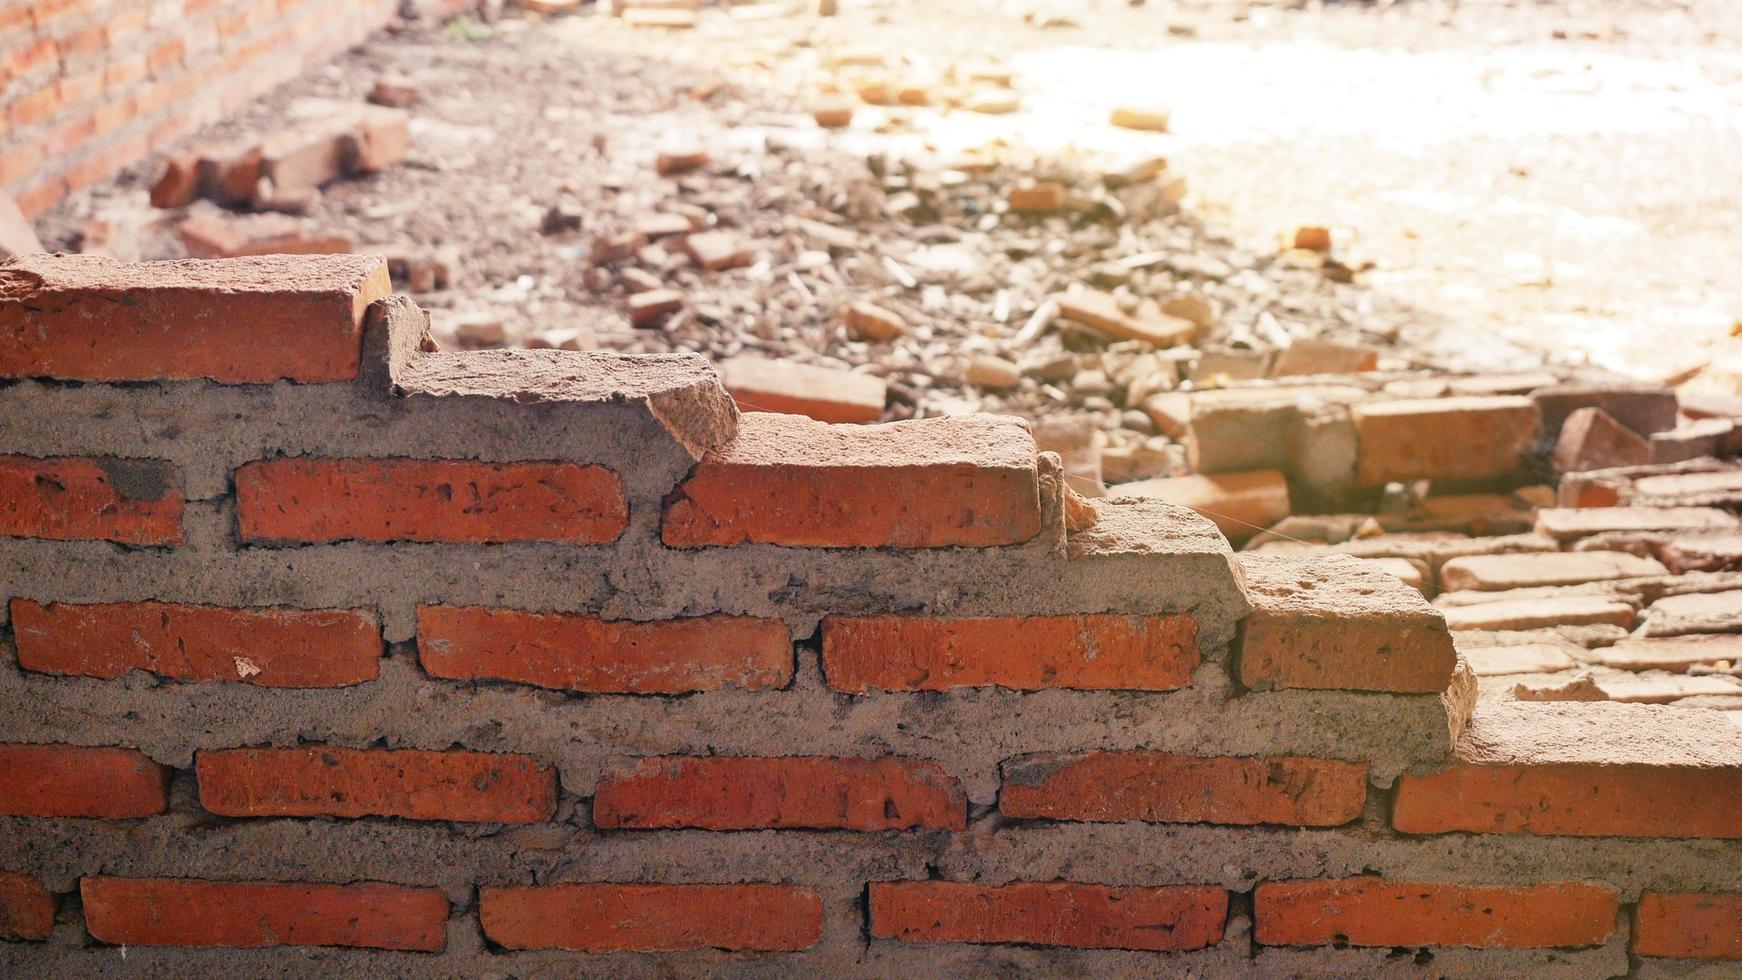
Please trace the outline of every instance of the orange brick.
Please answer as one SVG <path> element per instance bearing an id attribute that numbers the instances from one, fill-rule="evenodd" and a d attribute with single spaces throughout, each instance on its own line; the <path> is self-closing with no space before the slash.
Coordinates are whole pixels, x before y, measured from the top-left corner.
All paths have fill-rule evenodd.
<path id="1" fill-rule="evenodd" d="M 1260 884 L 1255 893 L 1255 938 L 1263 945 L 1342 945 L 1392 947 L 1436 945 L 1487 948 L 1531 948 L 1601 945 L 1613 931 L 1619 904 L 1616 891 L 1605 886 L 1573 883 L 1557 883 L 1521 887 L 1402 883 L 1371 877 L 1340 880 L 1294 881 Z"/>
<path id="2" fill-rule="evenodd" d="M 1041 530 L 1036 448 L 1024 422 L 998 416 L 965 416 L 865 426 L 830 426 L 797 416 L 752 413 L 742 416 L 735 439 L 711 451 L 676 490 L 665 508 L 661 533 L 667 546 L 692 547 L 758 542 L 807 547 L 983 547 L 1022 543 Z"/>
<path id="3" fill-rule="evenodd" d="M 1632 950 L 1636 955 L 1723 960 L 1742 960 L 1742 893 L 1667 893 L 1646 891 L 1642 896 L 1635 913 Z"/>
<path id="4" fill-rule="evenodd" d="M 129 818 L 158 814 L 166 810 L 170 771 L 134 749 L 45 744 L 0 743 L 0 815 Z"/>
<path id="5" fill-rule="evenodd" d="M 557 787 L 556 770 L 528 756 L 452 750 L 441 751 L 368 749 L 317 746 L 284 749 L 258 748 L 200 752 L 195 761 L 202 807 L 224 816 L 389 816 L 423 820 L 529 823 L 550 819 L 555 813 Z"/>
<path id="6" fill-rule="evenodd" d="M 65 540 L 107 540 L 136 545 L 168 545 L 181 543 L 182 493 L 170 487 L 174 478 L 167 464 L 148 460 L 0 457 L 0 535 Z"/>
<path id="7" fill-rule="evenodd" d="M 1237 642 L 1241 683 L 1255 689 L 1299 688 L 1438 693 L 1447 689 L 1456 666 L 1456 652 L 1442 615 L 1426 602 L 1422 595 L 1387 573 L 1348 556 L 1242 556 L 1247 594 L 1255 609 L 1239 626 Z"/>
<path id="8" fill-rule="evenodd" d="M 881 417 L 886 402 L 886 384 L 882 379 L 852 371 L 765 358 L 744 356 L 727 359 L 718 365 L 722 381 L 741 411 L 793 414 L 831 423 L 873 423 Z"/>
<path id="9" fill-rule="evenodd" d="M 100 941 L 116 945 L 216 947 L 335 946 L 439 952 L 445 948 L 448 904 L 438 890 L 375 883 L 335 884 L 210 881 L 187 879 L 86 877 L 80 883 L 87 928 Z"/>
<path id="10" fill-rule="evenodd" d="M 1742 809 L 1733 802 L 1742 798 L 1742 768 L 1710 769 L 1688 766 L 1548 764 L 1540 765 L 1457 765 L 1425 776 L 1400 776 L 1392 821 L 1398 831 L 1417 834 L 1455 832 L 1628 837 L 1742 838 Z"/>
<path id="11" fill-rule="evenodd" d="M 48 673 L 114 678 L 136 669 L 183 681 L 238 681 L 272 687 L 336 687 L 376 679 L 383 647 L 380 628 L 374 616 L 362 611 L 325 610 L 237 609 L 152 602 L 78 605 L 14 599 L 11 606 L 20 667 Z"/>
<path id="12" fill-rule="evenodd" d="M 152 380 L 209 378 L 223 382 L 338 381 L 354 378 L 358 371 L 362 322 L 367 305 L 391 291 L 386 265 L 378 256 L 272 256 L 230 260 L 127 264 L 96 256 L 39 255 L 16 260 L 0 276 L 0 376 L 101 380 Z"/>
<path id="13" fill-rule="evenodd" d="M 57 84 L 50 84 L 32 92 L 13 99 L 8 110 L 8 117 L 12 128 L 19 129 L 33 125 L 54 116 L 61 106 L 60 90 Z"/>
<path id="14" fill-rule="evenodd" d="M 1042 755 L 1007 762 L 1003 767 L 1004 784 L 999 799 L 1000 812 L 1011 818 L 1095 821 L 1199 822 L 1238 825 L 1338 826 L 1359 819 L 1365 804 L 1368 765 L 1324 759 L 1287 756 L 1265 757 L 1201 757 L 1142 751 L 1088 753 L 1080 756 Z"/>
<path id="15" fill-rule="evenodd" d="M 548 462 L 487 463 L 464 460 L 383 459 L 277 459 L 248 462 L 235 471 L 239 524 L 243 540 L 253 543 L 310 543 L 348 540 L 465 542 L 558 541 L 581 545 L 613 542 L 627 526 L 628 508 L 620 478 L 601 466 Z"/>
<path id="16" fill-rule="evenodd" d="M 1056 946 L 1163 951 L 1180 951 L 1210 947 L 1221 941 L 1228 904 L 1227 892 L 1215 886 L 1114 887 L 1063 882 L 1027 882 L 991 887 L 939 881 L 871 882 L 869 897 L 871 936 L 915 942 L 1016 943 Z"/>
<path id="17" fill-rule="evenodd" d="M 562 949 L 592 952 L 699 950 L 796 951 L 815 945 L 822 932 L 821 896 L 809 889 L 779 884 L 637 884 L 581 883 L 526 887 L 481 889 L 479 915 L 487 939 L 509 949 Z"/>
<path id="18" fill-rule="evenodd" d="M 777 620 L 718 615 L 654 622 L 611 621 L 583 615 L 560 613 L 541 614 L 479 607 L 423 606 L 418 607 L 418 649 L 421 665 L 433 676 L 463 680 L 489 679 L 516 681 L 550 688 L 605 693 L 673 694 L 735 687 L 756 691 L 784 687 L 793 677 L 794 657 L 789 629 Z"/>
<path id="19" fill-rule="evenodd" d="M 147 64 L 149 72 L 154 75 L 162 73 L 166 69 L 179 64 L 185 55 L 185 43 L 177 39 L 160 43 L 152 47 L 147 54 Z"/>
<path id="20" fill-rule="evenodd" d="M 957 780 L 932 763 L 894 758 L 866 759 L 810 757 L 711 757 L 646 758 L 604 774 L 594 798 L 594 824 L 606 828 L 697 828 L 715 830 L 811 828 L 868 831 L 920 829 L 964 829 L 966 821 L 966 798 Z"/>
<path id="21" fill-rule="evenodd" d="M 1200 657 L 1196 644 L 1197 623 L 1190 615 L 1139 616 L 1091 614 L 1058 616 L 958 619 L 889 616 L 825 618 L 822 629 L 824 673 L 831 687 L 859 695 L 874 690 L 944 690 L 965 686 L 999 686 L 1031 690 L 1050 688 L 1170 690 L 1187 686 Z"/>
<path id="22" fill-rule="evenodd" d="M 1519 471 L 1523 454 L 1533 442 L 1541 417 L 1533 400 L 1522 396 L 1494 396 L 1392 401 L 1358 405 L 1352 410 L 1359 441 L 1358 483 L 1369 486 L 1420 479 L 1459 481 L 1509 476 Z"/>
<path id="23" fill-rule="evenodd" d="M 1118 484 L 1114 495 L 1157 499 L 1192 509 L 1215 523 L 1224 535 L 1235 541 L 1242 541 L 1288 517 L 1291 512 L 1289 489 L 1283 472 L 1268 470 L 1163 477 Z"/>
<path id="24" fill-rule="evenodd" d="M 0 872 L 0 940 L 31 941 L 46 939 L 52 930 L 58 900 L 39 880 L 23 874 Z"/>

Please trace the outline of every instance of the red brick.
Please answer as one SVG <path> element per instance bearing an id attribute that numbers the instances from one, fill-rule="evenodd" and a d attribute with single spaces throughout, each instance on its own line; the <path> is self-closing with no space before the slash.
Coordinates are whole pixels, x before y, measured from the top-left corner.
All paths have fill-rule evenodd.
<path id="1" fill-rule="evenodd" d="M 868 831 L 920 829 L 964 829 L 966 820 L 966 798 L 957 780 L 932 763 L 894 758 L 866 759 L 810 757 L 709 757 L 646 758 L 603 775 L 594 799 L 594 824 L 605 828 L 697 828 L 714 830 L 811 828 Z"/>
<path id="2" fill-rule="evenodd" d="M 59 87 L 55 84 L 51 84 L 19 97 L 12 100 L 8 110 L 8 117 L 12 128 L 19 129 L 33 125 L 54 116 L 61 106 Z"/>
<path id="3" fill-rule="evenodd" d="M 1642 896 L 1635 913 L 1632 950 L 1636 955 L 1723 960 L 1742 960 L 1742 893 L 1667 893 L 1646 891 Z"/>
<path id="4" fill-rule="evenodd" d="M 326 610 L 237 609 L 152 602 L 78 605 L 14 599 L 11 606 L 20 667 L 48 673 L 114 678 L 136 669 L 183 681 L 238 681 L 271 687 L 333 687 L 360 683 L 377 678 L 382 647 L 381 630 L 373 615 L 362 611 Z"/>
<path id="5" fill-rule="evenodd" d="M 1114 887 L 1064 882 L 1027 882 L 991 887 L 939 881 L 871 882 L 869 900 L 872 936 L 914 942 L 1016 943 L 1040 945 L 1160 951 L 1184 951 L 1212 946 L 1221 941 L 1228 907 L 1228 893 L 1215 886 Z"/>
<path id="6" fill-rule="evenodd" d="M 824 618 L 822 630 L 824 674 L 832 688 L 861 695 L 872 690 L 944 690 L 966 686 L 999 686 L 1030 690 L 1052 688 L 1170 690 L 1187 686 L 1200 659 L 1195 638 L 1198 624 L 1190 615 L 1087 615 L 960 619 L 889 616 Z"/>
<path id="7" fill-rule="evenodd" d="M 1036 449 L 1024 422 L 999 416 L 965 416 L 865 426 L 829 426 L 800 416 L 752 413 L 742 416 L 735 439 L 707 454 L 667 502 L 662 527 L 663 542 L 680 548 L 757 542 L 806 547 L 983 547 L 1021 543 L 1034 538 L 1041 529 Z"/>
<path id="8" fill-rule="evenodd" d="M 103 380 L 152 380 L 206 378 L 233 383 L 269 382 L 282 379 L 304 382 L 349 380 L 358 373 L 362 321 L 368 304 L 391 291 L 385 263 L 377 256 L 265 257 L 217 261 L 189 261 L 127 264 L 96 256 L 38 254 L 0 268 L 0 376 Z"/>
<path id="9" fill-rule="evenodd" d="M 1419 834 L 1455 832 L 1585 836 L 1701 838 L 1742 838 L 1742 808 L 1732 802 L 1742 798 L 1742 768 L 1710 769 L 1687 766 L 1548 764 L 1540 765 L 1458 765 L 1424 776 L 1404 775 L 1399 781 L 1392 822 L 1398 831 Z"/>
<path id="10" fill-rule="evenodd" d="M 1253 757 L 1201 757 L 1142 751 L 1088 753 L 1080 756 L 1043 755 L 1005 762 L 999 812 L 1011 818 L 1095 821 L 1201 822 L 1236 825 L 1338 826 L 1359 819 L 1365 803 L 1368 765 L 1296 756 Z"/>
<path id="11" fill-rule="evenodd" d="M 1493 396 L 1381 402 L 1354 406 L 1353 415 L 1361 448 L 1356 477 L 1362 486 L 1420 479 L 1459 481 L 1509 476 L 1520 469 L 1522 455 L 1534 440 L 1540 418 L 1535 402 L 1524 396 Z"/>
<path id="12" fill-rule="evenodd" d="M 424 820 L 530 823 L 550 819 L 555 813 L 557 787 L 556 770 L 529 756 L 452 750 L 375 749 L 361 750 L 328 745 L 284 749 L 258 748 L 199 752 L 196 765 L 202 807 L 224 816 L 388 816 Z"/>
<path id="13" fill-rule="evenodd" d="M 168 68 L 180 63 L 185 53 L 185 43 L 177 39 L 160 43 L 152 47 L 147 53 L 147 63 L 150 73 L 154 75 L 159 74 Z"/>
<path id="14" fill-rule="evenodd" d="M 52 930 L 57 904 L 57 898 L 37 879 L 23 874 L 0 872 L 0 940 L 16 940 L 31 941 L 47 939 Z"/>
<path id="15" fill-rule="evenodd" d="M 0 456 L 0 536 L 47 538 L 57 540 L 107 540 L 136 545 L 168 545 L 181 543 L 182 493 L 169 487 L 174 480 L 166 464 L 148 460 L 46 458 Z"/>
<path id="16" fill-rule="evenodd" d="M 1247 595 L 1255 610 L 1240 624 L 1237 642 L 1241 683 L 1255 689 L 1299 688 L 1368 690 L 1407 693 L 1438 693 L 1447 689 L 1456 666 L 1456 653 L 1442 616 L 1419 593 L 1391 575 L 1348 556 L 1303 556 L 1243 555 Z"/>
<path id="17" fill-rule="evenodd" d="M 1601 945 L 1614 930 L 1618 908 L 1618 893 L 1605 886 L 1574 883 L 1557 883 L 1518 887 L 1395 882 L 1371 877 L 1340 880 L 1292 881 L 1260 884 L 1255 893 L 1255 939 L 1264 945 L 1340 945 L 1398 947 L 1436 945 L 1487 948 L 1533 948 Z"/>
<path id="18" fill-rule="evenodd" d="M 531 887 L 483 888 L 480 895 L 480 918 L 487 939 L 509 949 L 563 949 L 590 952 L 701 950 L 798 951 L 814 945 L 822 934 L 821 896 L 809 889 L 779 884 L 645 884 L 579 883 Z"/>
<path id="19" fill-rule="evenodd" d="M 448 904 L 438 890 L 375 883 L 335 884 L 212 881 L 181 879 L 86 877 L 80 883 L 87 927 L 97 940 L 116 945 L 159 945 L 205 947 L 336 946 L 438 952 L 445 948 Z"/>
<path id="20" fill-rule="evenodd" d="M 1575 410 L 1567 418 L 1559 434 L 1553 456 L 1554 471 L 1562 473 L 1640 465 L 1652 462 L 1652 445 L 1646 439 L 1624 426 L 1600 408 L 1588 407 Z"/>
<path id="21" fill-rule="evenodd" d="M 550 688 L 606 693 L 671 694 L 736 687 L 756 691 L 785 687 L 793 677 L 794 656 L 788 627 L 775 620 L 719 615 L 655 622 L 610 621 L 579 614 L 556 613 L 542 614 L 478 607 L 424 606 L 418 607 L 418 652 L 423 668 L 433 676 L 463 680 L 487 679 L 516 681 Z"/>
<path id="22" fill-rule="evenodd" d="M 279 459 L 248 462 L 235 471 L 239 523 L 243 540 L 253 543 L 307 543 L 349 540 L 466 542 L 557 541 L 581 545 L 613 542 L 627 526 L 628 508 L 619 476 L 602 466 L 552 462 L 482 462 L 463 460 L 383 459 Z"/>
<path id="23" fill-rule="evenodd" d="M 170 771 L 134 749 L 45 744 L 0 743 L 0 815 L 124 818 L 143 817 L 163 812 L 166 808 Z"/>

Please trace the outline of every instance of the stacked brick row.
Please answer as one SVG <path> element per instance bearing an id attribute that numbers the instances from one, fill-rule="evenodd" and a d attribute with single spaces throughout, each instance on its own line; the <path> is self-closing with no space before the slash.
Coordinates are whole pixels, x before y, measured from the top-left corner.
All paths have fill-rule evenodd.
<path id="1" fill-rule="evenodd" d="M 0 195 L 11 195 L 28 216 L 52 206 L 68 192 L 99 181 L 368 36 L 388 22 L 401 6 L 394 0 L 17 0 L 0 8 Z"/>
<path id="2" fill-rule="evenodd" d="M 1416 592 L 1354 560 L 1234 555 L 1207 520 L 1152 500 L 1075 501 L 1020 421 L 975 416 L 863 427 L 738 412 L 704 361 L 687 355 L 433 351 L 422 312 L 389 292 L 379 259 L 339 256 L 124 265 L 89 257 L 37 257 L 0 268 L 0 585 L 0 933 L 0 971 L 12 975 L 482 974 L 845 971 L 1386 975 L 1405 963 L 1455 975 L 1598 974 L 1741 956 L 1742 730 L 1688 711 L 1676 721 L 1634 705 L 1569 705 L 1536 721 L 1473 701 L 1444 621 Z"/>

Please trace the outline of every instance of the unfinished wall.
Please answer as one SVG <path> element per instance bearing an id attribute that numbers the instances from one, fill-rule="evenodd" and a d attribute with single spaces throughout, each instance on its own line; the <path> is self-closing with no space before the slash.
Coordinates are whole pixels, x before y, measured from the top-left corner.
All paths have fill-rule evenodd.
<path id="1" fill-rule="evenodd" d="M 23 976 L 543 975 L 1040 974 L 1674 976 L 1742 954 L 1742 731 L 1716 713 L 1601 703 L 1480 708 L 1440 615 L 1400 581 L 1348 559 L 1234 554 L 1206 520 L 1156 500 L 1077 501 L 1019 421 L 982 415 L 864 427 L 737 411 L 707 363 L 692 355 L 431 351 L 423 312 L 389 292 L 381 260 L 347 255 L 131 265 L 79 256 L 27 258 L 0 273 L 0 739 L 0 974 Z"/>
<path id="2" fill-rule="evenodd" d="M 360 41 L 389 22 L 401 6 L 398 0 L 10 0 L 0 7 L 0 194 L 14 197 L 27 216 L 46 210 L 70 191 L 92 184 Z M 431 13 L 452 13 L 467 6 L 464 0 L 432 0 Z"/>

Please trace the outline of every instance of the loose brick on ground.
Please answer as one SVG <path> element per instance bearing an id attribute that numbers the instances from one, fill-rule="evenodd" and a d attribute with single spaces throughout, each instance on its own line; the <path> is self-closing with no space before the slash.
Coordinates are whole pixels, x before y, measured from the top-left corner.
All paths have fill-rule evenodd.
<path id="1" fill-rule="evenodd" d="M 481 889 L 479 915 L 486 938 L 508 949 L 564 949 L 588 952 L 671 951 L 710 949 L 781 952 L 802 950 L 815 944 L 822 934 L 822 903 L 819 895 L 810 889 L 780 884 L 646 884 L 578 883 Z"/>
<path id="2" fill-rule="evenodd" d="M 1487 948 L 1533 948 L 1601 945 L 1614 930 L 1619 898 L 1615 890 L 1601 885 L 1561 883 L 1526 886 L 1494 886 L 1397 882 L 1375 877 L 1336 880 L 1310 880 L 1263 883 L 1254 892 L 1255 937 L 1262 945 L 1339 945 L 1401 947 L 1436 945 Z"/>
<path id="3" fill-rule="evenodd" d="M 105 540 L 140 546 L 174 545 L 182 542 L 183 493 L 175 487 L 177 476 L 169 465 L 152 460 L 104 458 L 96 459 L 0 456 L 0 536 L 43 538 L 57 540 Z"/>
<path id="4" fill-rule="evenodd" d="M 1634 916 L 1632 951 L 1639 956 L 1690 958 L 1717 960 L 1742 960 L 1742 893 L 1702 892 L 1673 893 L 1646 891 L 1641 897 Z"/>
<path id="5" fill-rule="evenodd" d="M 1742 634 L 1697 635 L 1671 637 L 1635 638 L 1624 639 L 1612 645 L 1591 650 L 1588 655 L 1594 662 L 1603 666 L 1632 671 L 1658 670 L 1684 672 L 1694 664 L 1710 664 L 1722 661 L 1742 664 Z"/>
<path id="6" fill-rule="evenodd" d="M 1600 408 L 1581 408 L 1569 415 L 1561 430 L 1553 455 L 1555 472 L 1566 473 L 1646 464 L 1652 461 L 1652 445 L 1646 439 L 1620 423 Z"/>
<path id="7" fill-rule="evenodd" d="M 1520 471 L 1523 454 L 1535 438 L 1539 422 L 1539 411 L 1530 399 L 1517 396 L 1495 396 L 1373 402 L 1356 405 L 1351 409 L 1361 448 L 1356 481 L 1365 486 L 1420 479 L 1457 481 L 1504 477 Z"/>
<path id="8" fill-rule="evenodd" d="M 1462 590 L 1497 591 L 1518 588 L 1565 585 L 1604 580 L 1667 574 L 1667 569 L 1656 560 L 1621 552 L 1583 551 L 1564 553 L 1519 554 L 1463 557 L 1446 562 L 1440 572 L 1441 587 L 1447 591 Z"/>
<path id="9" fill-rule="evenodd" d="M 170 771 L 134 749 L 48 744 L 0 743 L 0 814 L 21 816 L 127 818 L 144 817 L 163 812 L 167 807 Z"/>
<path id="10" fill-rule="evenodd" d="M 1526 630 L 1550 627 L 1595 624 L 1611 624 L 1630 629 L 1638 613 L 1628 602 L 1597 596 L 1569 595 L 1552 597 L 1500 600 L 1462 605 L 1448 605 L 1441 608 L 1446 624 L 1453 630 Z"/>
<path id="11" fill-rule="evenodd" d="M 358 375 L 363 315 L 369 304 L 391 291 L 385 262 L 374 256 L 287 257 L 267 256 L 219 261 L 183 261 L 128 265 L 98 256 L 38 255 L 17 259 L 0 270 L 0 376 L 122 381 L 207 378 L 234 383 L 343 381 Z"/>
<path id="12" fill-rule="evenodd" d="M 341 541 L 437 541 L 479 543 L 522 541 L 558 541 L 576 544 L 604 544 L 615 540 L 627 526 L 628 510 L 621 479 L 612 471 L 596 465 L 549 462 L 482 462 L 461 460 L 389 459 L 283 459 L 251 461 L 235 470 L 238 519 L 244 542 L 290 544 Z"/>
<path id="13" fill-rule="evenodd" d="M 697 828 L 715 830 L 774 828 L 842 829 L 864 831 L 965 828 L 967 801 L 958 781 L 933 763 L 894 758 L 754 757 L 709 756 L 642 759 L 604 773 L 594 797 L 594 824 L 606 828 Z"/>
<path id="14" fill-rule="evenodd" d="M 1285 477 L 1278 470 L 1258 470 L 1249 472 L 1204 474 L 1160 478 L 1119 484 L 1108 492 L 1116 496 L 1157 499 L 1190 508 L 1213 521 L 1231 539 L 1242 540 L 1290 516 L 1289 490 Z"/>
<path id="15" fill-rule="evenodd" d="M 1564 542 L 1599 534 L 1617 532 L 1736 530 L 1742 523 L 1737 517 L 1719 509 L 1699 507 L 1591 507 L 1574 509 L 1552 508 L 1539 511 L 1537 525 L 1538 532 Z"/>
<path id="16" fill-rule="evenodd" d="M 1730 633 L 1742 632 L 1742 589 L 1728 591 L 1667 596 L 1651 604 L 1643 613 L 1643 631 L 1646 636 L 1661 637 L 1695 634 Z"/>
<path id="17" fill-rule="evenodd" d="M 1742 570 L 1742 534 L 1713 534 L 1676 537 L 1662 546 L 1659 553 L 1662 560 L 1672 573 L 1679 575 L 1692 571 L 1711 571 Z"/>
<path id="18" fill-rule="evenodd" d="M 1221 941 L 1228 902 L 1227 892 L 1216 886 L 1115 887 L 1065 882 L 1022 882 L 993 887 L 940 881 L 871 882 L 868 894 L 871 936 L 913 942 L 1015 943 L 1086 948 L 1180 951 L 1208 947 Z"/>
<path id="19" fill-rule="evenodd" d="M 831 688 L 861 695 L 874 689 L 940 691 L 963 686 L 998 686 L 1030 690 L 1050 688 L 1167 690 L 1187 686 L 1200 657 L 1196 644 L 1196 622 L 1189 616 L 1091 615 L 962 619 L 890 616 L 825 618 L 822 628 L 824 674 Z"/>
<path id="20" fill-rule="evenodd" d="M 663 542 L 674 547 L 701 547 L 755 542 L 804 547 L 983 547 L 1022 543 L 1041 532 L 1037 453 L 1025 423 L 1003 416 L 966 416 L 863 426 L 831 426 L 797 416 L 749 412 L 740 418 L 736 438 L 710 451 L 667 501 L 662 526 Z"/>
<path id="21" fill-rule="evenodd" d="M 97 940 L 115 945 L 215 947 L 334 946 L 439 952 L 445 948 L 448 904 L 437 889 L 371 883 L 337 884 L 207 881 L 193 879 L 86 877 L 79 882 L 88 930 Z"/>
<path id="22" fill-rule="evenodd" d="M 1167 823 L 1194 822 L 1240 825 L 1338 826 L 1358 819 L 1365 804 L 1367 765 L 1333 760 L 1298 757 L 1203 757 L 1134 751 L 1091 753 L 1079 756 L 1045 755 L 1010 761 L 1003 765 L 1004 784 L 999 799 L 1000 813 L 1010 818 L 1114 822 L 1132 820 Z"/>
<path id="23" fill-rule="evenodd" d="M 619 621 L 568 613 L 542 614 L 481 607 L 418 606 L 419 663 L 433 676 L 463 680 L 509 680 L 551 688 L 602 693 L 672 694 L 734 687 L 755 691 L 784 687 L 793 677 L 794 657 L 788 627 L 776 620 L 720 615 L 651 622 Z"/>
<path id="24" fill-rule="evenodd" d="M 862 373 L 789 361 L 748 356 L 724 359 L 718 366 L 722 381 L 741 411 L 796 414 L 831 423 L 872 423 L 881 417 L 887 398 L 887 384 L 883 379 Z"/>
<path id="25" fill-rule="evenodd" d="M 1550 644 L 1521 644 L 1503 646 L 1481 647 L 1462 650 L 1462 655 L 1477 677 L 1540 673 L 1552 673 L 1572 669 L 1578 662 L 1562 647 Z"/>
<path id="26" fill-rule="evenodd" d="M 293 748 L 249 748 L 199 752 L 195 761 L 202 807 L 223 816 L 328 816 L 343 817 L 388 816 L 422 820 L 528 823 L 551 819 L 555 812 L 557 789 L 556 770 L 528 756 L 455 750 L 353 749 L 331 745 Z"/>
<path id="27" fill-rule="evenodd" d="M 27 670 L 115 679 L 135 669 L 182 681 L 238 681 L 272 687 L 335 687 L 376 679 L 383 647 L 380 628 L 373 614 L 355 610 L 234 609 L 153 602 L 97 604 L 40 603 L 14 598 L 11 607 L 20 666 Z"/>
<path id="28" fill-rule="evenodd" d="M 1598 688 L 1608 700 L 1625 703 L 1668 704 L 1685 698 L 1701 696 L 1742 696 L 1742 681 L 1728 677 L 1714 676 L 1675 676 L 1664 677 L 1609 677 L 1598 681 Z"/>

